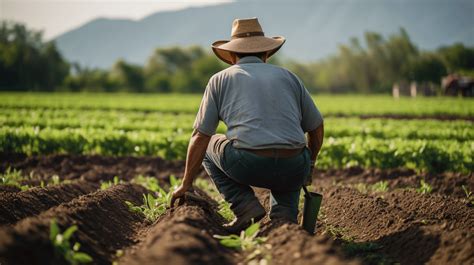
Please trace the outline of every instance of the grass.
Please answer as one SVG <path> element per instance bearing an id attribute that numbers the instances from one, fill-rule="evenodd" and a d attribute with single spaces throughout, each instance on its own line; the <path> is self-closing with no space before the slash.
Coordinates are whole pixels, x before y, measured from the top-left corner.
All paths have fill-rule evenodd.
<path id="1" fill-rule="evenodd" d="M 78 229 L 76 225 L 71 226 L 61 233 L 60 229 L 55 220 L 53 219 L 50 223 L 50 241 L 54 248 L 55 254 L 60 256 L 70 264 L 73 265 L 89 263 L 93 262 L 93 259 L 88 254 L 79 251 L 80 247 L 80 243 L 76 242 L 72 246 L 70 240 L 72 236 Z"/>

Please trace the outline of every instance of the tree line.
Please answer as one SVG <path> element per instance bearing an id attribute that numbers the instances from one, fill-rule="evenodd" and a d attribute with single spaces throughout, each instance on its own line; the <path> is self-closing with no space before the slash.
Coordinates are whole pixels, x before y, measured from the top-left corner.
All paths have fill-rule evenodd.
<path id="1" fill-rule="evenodd" d="M 85 68 L 78 64 L 69 62 L 62 56 L 53 41 L 43 42 L 41 32 L 28 30 L 24 25 L 5 21 L 0 24 L 0 90 L 7 91 L 70 91 L 137 92 L 158 92 L 199 93 L 203 91 L 210 77 L 228 66 L 199 46 L 158 48 L 154 51 L 144 65 L 133 64 L 120 59 L 109 69 L 95 69 Z M 401 29 L 398 33 L 385 38 L 378 33 L 366 32 L 363 39 L 352 38 L 348 44 L 340 45 L 336 54 L 320 61 L 304 63 L 291 60 L 283 60 L 277 56 L 271 59 L 270 63 L 281 65 L 288 68 L 299 76 L 311 92 L 342 93 L 346 92 L 377 93 L 389 92 L 394 82 L 410 82 L 415 81 L 420 83 L 439 84 L 442 77 L 450 73 L 474 76 L 474 47 L 468 47 L 459 43 L 437 49 L 433 51 L 422 51 L 413 44 L 405 30 Z"/>

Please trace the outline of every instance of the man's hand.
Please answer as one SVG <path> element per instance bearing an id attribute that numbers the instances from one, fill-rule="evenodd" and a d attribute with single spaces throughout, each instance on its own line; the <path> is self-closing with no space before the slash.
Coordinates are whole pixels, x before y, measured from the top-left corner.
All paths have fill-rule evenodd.
<path id="1" fill-rule="evenodd" d="M 173 192 L 171 200 L 170 207 L 173 208 L 176 201 L 177 200 L 179 199 L 180 200 L 179 203 L 181 204 L 185 194 L 190 188 L 190 186 L 182 184 Z"/>
<path id="2" fill-rule="evenodd" d="M 171 207 L 173 207 L 176 200 L 184 197 L 185 193 L 192 187 L 193 179 L 198 173 L 202 162 L 205 155 L 206 149 L 212 136 L 210 136 L 203 134 L 196 130 L 194 130 L 188 147 L 187 157 L 186 161 L 185 170 L 182 183 L 177 189 L 173 192 L 171 200 Z M 180 199 L 180 204 L 182 201 Z"/>

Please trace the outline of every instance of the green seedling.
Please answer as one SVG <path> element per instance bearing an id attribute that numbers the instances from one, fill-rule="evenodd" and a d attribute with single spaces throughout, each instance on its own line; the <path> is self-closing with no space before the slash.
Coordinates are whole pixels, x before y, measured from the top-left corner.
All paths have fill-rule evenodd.
<path id="1" fill-rule="evenodd" d="M 153 222 L 166 211 L 167 205 L 167 198 L 159 196 L 155 198 L 152 194 L 146 194 L 148 195 L 143 194 L 143 205 L 140 206 L 136 206 L 132 203 L 128 201 L 125 201 L 126 205 L 128 206 L 130 211 L 138 213 L 144 215 L 147 220 Z"/>
<path id="2" fill-rule="evenodd" d="M 266 238 L 262 237 L 257 237 L 258 232 L 260 227 L 258 223 L 254 223 L 244 230 L 240 232 L 240 236 L 233 234 L 225 236 L 219 235 L 214 235 L 214 238 L 220 239 L 220 243 L 224 246 L 230 248 L 238 249 L 239 250 L 246 251 L 254 249 L 258 246 L 266 241 Z"/>
<path id="3" fill-rule="evenodd" d="M 422 194 L 428 194 L 432 192 L 432 186 L 423 179 L 420 182 L 420 186 L 416 191 Z"/>
<path id="4" fill-rule="evenodd" d="M 384 192 L 388 191 L 388 181 L 380 181 L 370 186 L 370 189 L 375 192 Z"/>
<path id="5" fill-rule="evenodd" d="M 24 178 L 21 173 L 21 170 L 11 169 L 9 166 L 5 172 L 6 173 L 1 174 L 0 177 L 0 185 L 8 185 L 15 186 L 19 188 L 23 191 L 28 189 L 31 188 L 27 185 L 23 185 L 22 182 Z"/>
<path id="6" fill-rule="evenodd" d="M 219 208 L 218 212 L 222 217 L 228 221 L 234 220 L 235 216 L 231 209 L 230 208 L 230 203 L 226 202 L 214 186 L 215 185 L 211 185 L 210 181 L 200 178 L 199 178 L 195 180 L 194 185 L 198 188 L 207 193 L 213 200 L 217 201 L 219 205 Z"/>
<path id="7" fill-rule="evenodd" d="M 462 188 L 466 196 L 467 203 L 471 205 L 474 205 L 474 198 L 473 193 L 467 186 L 463 185 L 462 184 Z"/>
<path id="8" fill-rule="evenodd" d="M 55 254 L 59 255 L 65 259 L 69 264 L 73 265 L 89 263 L 93 262 L 92 257 L 85 253 L 79 251 L 80 247 L 80 243 L 76 242 L 71 246 L 70 240 L 72 235 L 77 231 L 77 227 L 78 226 L 74 225 L 68 228 L 62 234 L 59 227 L 54 219 L 50 223 L 50 241 L 53 246 L 55 250 Z"/>
<path id="9" fill-rule="evenodd" d="M 100 189 L 103 190 L 107 189 L 113 186 L 123 183 L 123 181 L 119 179 L 119 177 L 118 176 L 114 176 L 113 180 L 111 181 L 101 182 L 101 184 Z"/>
<path id="10" fill-rule="evenodd" d="M 128 201 L 125 201 L 126 205 L 128 206 L 130 211 L 143 214 L 149 221 L 153 222 L 161 215 L 166 212 L 166 209 L 170 207 L 172 195 L 174 191 L 178 188 L 182 181 L 176 179 L 173 175 L 170 178 L 170 188 L 168 192 L 159 186 L 158 182 L 156 178 L 139 176 L 140 177 L 135 178 L 135 183 L 139 184 L 152 191 L 156 194 L 156 197 L 151 194 L 143 194 L 143 205 L 137 206 L 132 203 Z"/>
<path id="11" fill-rule="evenodd" d="M 219 204 L 219 208 L 218 212 L 222 217 L 228 221 L 230 221 L 234 219 L 236 217 L 230 208 L 230 203 L 229 203 L 223 199 L 222 199 L 218 202 Z"/>

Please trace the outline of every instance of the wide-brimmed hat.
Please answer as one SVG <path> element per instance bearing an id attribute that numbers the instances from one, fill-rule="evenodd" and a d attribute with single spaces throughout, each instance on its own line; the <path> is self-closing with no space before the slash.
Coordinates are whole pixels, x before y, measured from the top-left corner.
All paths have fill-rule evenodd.
<path id="1" fill-rule="evenodd" d="M 267 52 L 267 58 L 268 58 L 278 51 L 285 42 L 285 38 L 280 36 L 274 37 L 265 37 L 264 33 L 257 18 L 251 18 L 249 19 L 235 19 L 232 25 L 231 40 L 220 40 L 213 43 L 212 48 L 217 57 L 229 64 L 233 64 L 232 59 L 233 58 L 232 53 L 256 53 Z"/>

